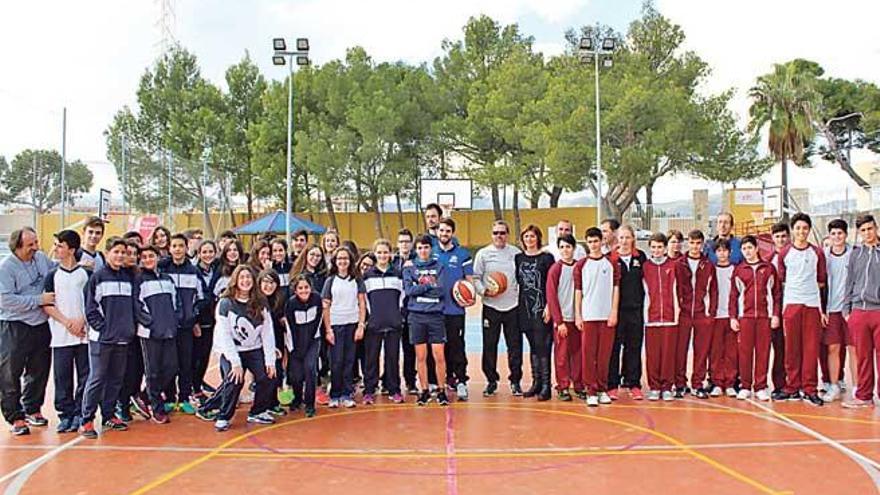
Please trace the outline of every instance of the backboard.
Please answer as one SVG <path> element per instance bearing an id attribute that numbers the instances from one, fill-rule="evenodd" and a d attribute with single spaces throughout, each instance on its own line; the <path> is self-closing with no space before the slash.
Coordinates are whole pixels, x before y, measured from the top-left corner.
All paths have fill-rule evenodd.
<path id="1" fill-rule="evenodd" d="M 423 209 L 429 204 L 434 203 L 439 204 L 445 212 L 456 210 L 468 210 L 472 208 L 473 190 L 473 184 L 471 179 L 422 179 L 420 182 L 420 204 Z"/>

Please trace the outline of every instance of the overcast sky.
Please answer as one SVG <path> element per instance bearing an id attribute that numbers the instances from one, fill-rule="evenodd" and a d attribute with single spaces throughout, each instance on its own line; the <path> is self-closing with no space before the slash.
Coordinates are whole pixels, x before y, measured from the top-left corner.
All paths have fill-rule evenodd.
<path id="1" fill-rule="evenodd" d="M 103 132 L 115 112 L 124 105 L 133 105 L 139 77 L 161 51 L 160 0 L 124 1 L 94 0 L 88 1 L 3 2 L 0 8 L 0 138 L 0 153 L 9 159 L 27 147 L 61 148 L 61 107 L 68 107 L 67 157 L 86 160 L 95 174 L 95 186 L 119 191 L 113 167 L 107 162 Z M 198 56 L 204 76 L 222 86 L 224 69 L 240 60 L 247 49 L 269 78 L 283 78 L 285 71 L 270 65 L 272 36 L 310 37 L 314 62 L 318 64 L 344 56 L 345 48 L 361 44 L 377 60 L 430 61 L 440 54 L 443 38 L 458 38 L 469 16 L 485 13 L 505 23 L 518 22 L 524 32 L 535 37 L 537 49 L 549 55 L 561 52 L 565 29 L 601 21 L 623 31 L 640 14 L 641 0 L 449 0 L 442 2 L 407 0 L 302 0 L 298 1 L 256 0 L 246 2 L 173 0 L 173 36 Z M 694 50 L 713 68 L 704 90 L 714 92 L 733 87 L 738 92 L 732 107 L 745 119 L 748 101 L 745 95 L 757 76 L 770 71 L 773 63 L 800 57 L 816 60 L 834 77 L 859 78 L 880 84 L 880 37 L 875 26 L 880 16 L 880 0 L 839 0 L 835 2 L 776 0 L 720 2 L 689 0 L 658 0 L 657 8 L 685 29 L 687 48 Z M 849 180 L 835 166 L 820 165 L 817 172 L 793 171 L 792 187 L 826 187 Z M 683 178 L 665 181 L 657 191 L 657 202 L 689 198 L 688 188 L 711 185 Z M 766 182 L 775 184 L 777 174 L 773 172 Z"/>

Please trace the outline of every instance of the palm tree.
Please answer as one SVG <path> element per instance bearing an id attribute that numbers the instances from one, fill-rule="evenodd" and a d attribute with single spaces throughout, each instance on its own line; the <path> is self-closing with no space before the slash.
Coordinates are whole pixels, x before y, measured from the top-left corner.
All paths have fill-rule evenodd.
<path id="1" fill-rule="evenodd" d="M 798 164 L 803 162 L 805 145 L 811 142 L 815 133 L 813 121 L 820 99 L 816 86 L 816 77 L 792 62 L 782 64 L 774 64 L 774 72 L 759 77 L 756 85 L 750 89 L 749 95 L 751 99 L 749 131 L 759 134 L 764 128 L 769 126 L 768 147 L 772 155 L 781 165 L 781 180 L 783 204 L 782 216 L 787 222 L 789 206 L 787 161 L 791 160 Z"/>

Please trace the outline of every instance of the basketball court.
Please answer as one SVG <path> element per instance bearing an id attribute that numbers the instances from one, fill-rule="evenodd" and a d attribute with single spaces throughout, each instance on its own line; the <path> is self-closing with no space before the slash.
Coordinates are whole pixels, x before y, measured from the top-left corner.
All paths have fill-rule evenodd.
<path id="1" fill-rule="evenodd" d="M 588 408 L 581 402 L 543 402 L 513 397 L 503 382 L 496 397 L 484 398 L 479 395 L 485 383 L 480 370 L 479 314 L 472 308 L 468 318 L 471 401 L 442 408 L 435 403 L 419 409 L 411 396 L 399 406 L 382 397 L 375 405 L 335 410 L 319 407 L 317 418 L 305 419 L 302 413 L 286 416 L 273 426 L 246 425 L 246 405 L 238 409 L 231 431 L 216 434 L 211 423 L 174 413 L 170 426 L 136 420 L 128 432 L 110 432 L 94 441 L 54 433 L 54 418 L 48 429 L 32 429 L 32 435 L 20 438 L 0 434 L 0 494 L 170 494 L 189 493 L 238 494 L 244 492 L 274 494 L 356 491 L 360 493 L 461 494 L 496 492 L 511 493 L 570 493 L 574 486 L 599 494 L 678 493 L 746 494 L 751 493 L 877 493 L 880 486 L 880 415 L 873 410 L 846 410 L 837 403 L 818 408 L 798 403 L 761 403 L 724 398 L 707 400 L 687 399 L 669 403 L 634 401 L 625 394 L 611 406 Z M 506 355 L 500 354 L 499 367 L 506 377 Z"/>

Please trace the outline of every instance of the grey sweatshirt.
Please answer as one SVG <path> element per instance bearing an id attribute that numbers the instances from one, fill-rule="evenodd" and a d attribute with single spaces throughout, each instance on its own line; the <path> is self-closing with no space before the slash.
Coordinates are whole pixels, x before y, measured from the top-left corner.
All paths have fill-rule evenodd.
<path id="1" fill-rule="evenodd" d="M 880 311 L 880 246 L 871 247 L 863 245 L 854 246 L 850 256 L 848 266 L 848 273 L 843 313 L 848 316 L 853 309 L 872 311 Z"/>
<path id="2" fill-rule="evenodd" d="M 477 291 L 483 298 L 483 304 L 499 311 L 507 311 L 517 307 L 519 292 L 519 287 L 516 280 L 514 256 L 522 251 L 516 247 L 509 244 L 500 250 L 493 245 L 487 246 L 478 251 L 475 258 L 473 267 L 474 277 L 474 284 Z M 508 285 L 506 291 L 499 296 L 491 297 L 485 295 L 486 287 L 483 279 L 486 274 L 497 271 L 506 274 Z"/>
<path id="3" fill-rule="evenodd" d="M 39 325 L 46 322 L 48 317 L 39 305 L 44 288 L 44 280 L 53 265 L 44 253 L 37 251 L 30 262 L 24 262 L 13 254 L 6 257 L 0 264 L 0 320 L 7 321 L 19 321 L 32 326 Z"/>

